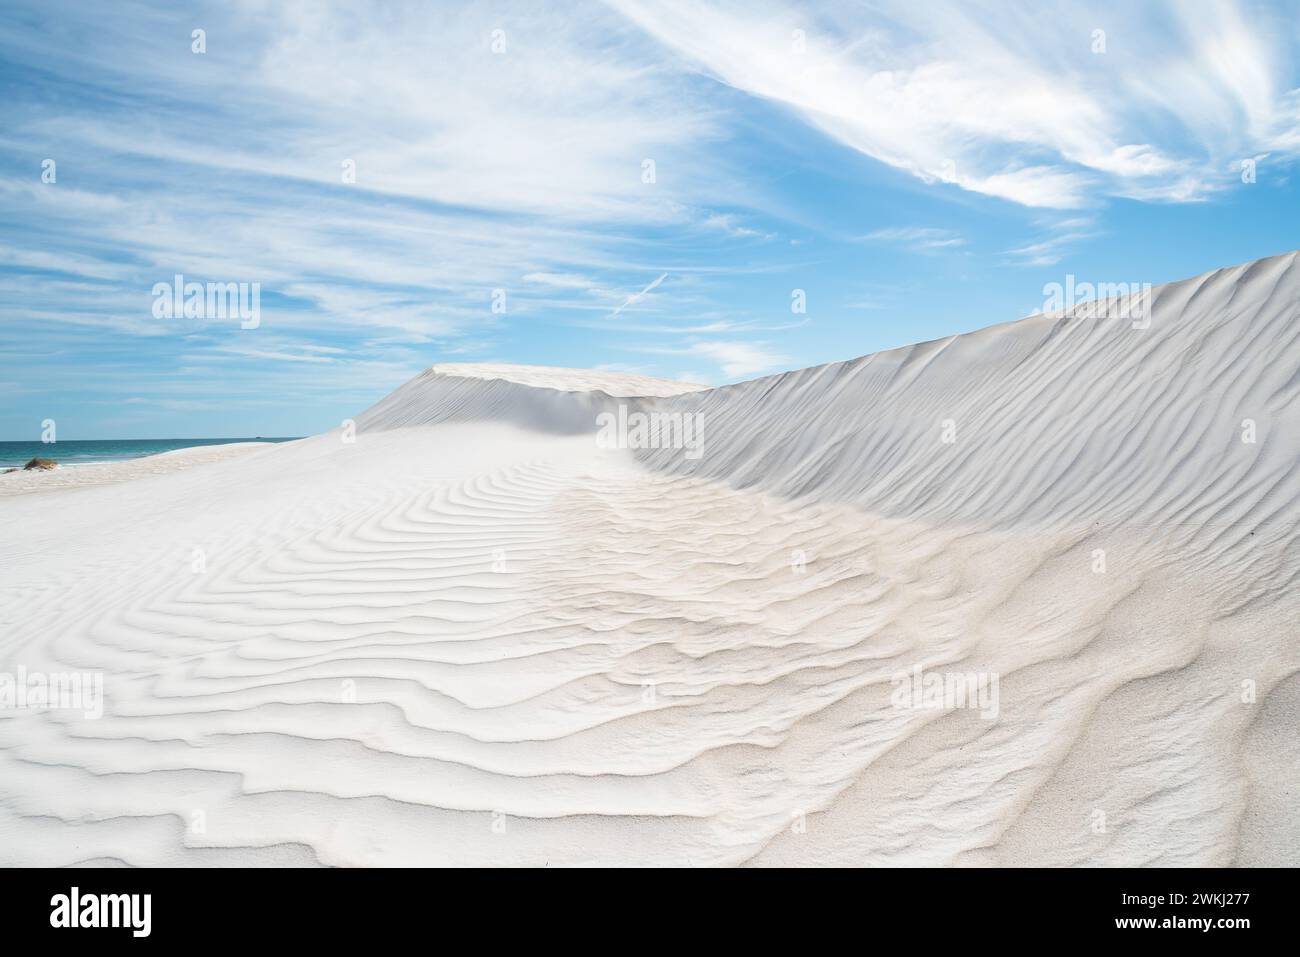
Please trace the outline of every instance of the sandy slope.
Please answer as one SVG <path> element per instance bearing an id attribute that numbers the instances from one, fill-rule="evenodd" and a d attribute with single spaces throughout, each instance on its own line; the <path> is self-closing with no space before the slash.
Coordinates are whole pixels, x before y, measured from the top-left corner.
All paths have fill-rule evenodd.
<path id="1" fill-rule="evenodd" d="M 0 863 L 578 863 L 1299 864 L 1300 689 L 1297 392 L 1300 388 L 1300 265 L 1291 254 L 1158 289 L 1150 330 L 1111 320 L 1037 318 L 892 352 L 710 391 L 660 382 L 644 387 L 570 370 L 437 366 L 360 416 L 354 444 L 333 433 L 112 486 L 27 494 L 0 502 L 0 670 L 97 670 L 105 673 L 106 713 L 0 711 Z M 704 454 L 598 448 L 594 417 L 621 404 L 638 411 L 701 411 Z M 928 673 L 997 676 L 996 716 L 968 707 L 900 707 L 893 678 L 919 665 Z M 1256 443 L 1240 441 L 1245 418 L 1256 421 Z"/>
<path id="2" fill-rule="evenodd" d="M 224 460 L 264 446 L 268 443 L 246 442 L 184 448 L 126 461 L 62 467 L 50 471 L 17 469 L 0 473 L 0 497 L 35 492 L 46 492 L 56 489 L 73 489 L 109 484 L 180 471 L 193 466 Z"/>

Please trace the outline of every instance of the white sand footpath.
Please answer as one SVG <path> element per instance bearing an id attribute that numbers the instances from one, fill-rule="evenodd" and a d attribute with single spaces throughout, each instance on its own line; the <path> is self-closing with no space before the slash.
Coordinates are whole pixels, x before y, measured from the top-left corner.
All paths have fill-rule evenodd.
<path id="1" fill-rule="evenodd" d="M 0 501 L 0 671 L 102 671 L 106 713 L 0 710 L 0 864 L 793 864 L 1300 864 L 1300 625 L 1300 266 L 1294 253 L 1158 288 L 1150 330 L 1114 320 L 1036 318 L 887 353 L 714 390 L 664 383 L 628 396 L 604 373 L 438 365 L 359 416 L 355 443 L 335 432 L 141 480 Z M 619 406 L 703 414 L 703 455 L 599 448 L 594 417 Z M 997 679 L 993 702 L 899 701 L 914 670 Z"/>

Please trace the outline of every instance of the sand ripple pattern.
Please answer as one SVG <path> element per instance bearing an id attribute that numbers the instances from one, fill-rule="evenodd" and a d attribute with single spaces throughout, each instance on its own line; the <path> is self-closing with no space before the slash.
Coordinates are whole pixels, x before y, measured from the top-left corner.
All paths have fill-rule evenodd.
<path id="1" fill-rule="evenodd" d="M 0 711 L 0 864 L 942 864 L 1297 864 L 1300 680 L 1296 458 L 1296 259 L 1284 257 L 1158 290 L 1157 335 L 1143 361 L 1099 327 L 1029 323 L 730 389 L 641 400 L 640 408 L 699 408 L 712 424 L 701 460 L 598 449 L 590 420 L 616 397 L 443 372 L 423 376 L 365 414 L 355 443 L 335 433 L 117 484 L 20 495 L 0 503 L 0 671 L 95 671 L 105 676 L 105 715 L 29 709 Z M 915 670 L 997 676 L 997 708 L 899 706 L 896 679 Z M 928 424 L 954 405 L 979 439 L 936 451 Z M 1267 438 L 1243 452 L 1214 436 L 1238 428 L 1243 408 L 1256 412 Z"/>

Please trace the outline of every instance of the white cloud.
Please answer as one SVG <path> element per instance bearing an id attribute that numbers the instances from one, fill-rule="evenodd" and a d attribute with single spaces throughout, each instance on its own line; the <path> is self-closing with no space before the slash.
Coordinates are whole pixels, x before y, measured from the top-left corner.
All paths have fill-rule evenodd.
<path id="1" fill-rule="evenodd" d="M 646 267 L 627 260 L 629 231 L 665 226 L 697 229 L 705 206 L 732 199 L 724 163 L 709 148 L 722 133 L 719 112 L 692 92 L 700 85 L 643 32 L 599 4 L 562 14 L 521 2 L 430 11 L 420 3 L 394 3 L 382 17 L 343 2 L 219 7 L 206 22 L 210 48 L 202 58 L 188 51 L 189 13 L 163 8 L 126 8 L 109 20 L 92 8 L 68 8 L 67 34 L 90 38 L 71 55 L 64 36 L 15 20 L 0 26 L 0 47 L 127 102 L 148 101 L 152 90 L 167 89 L 166 108 L 147 124 L 134 109 L 16 111 L 0 143 L 28 155 L 34 143 L 60 160 L 58 185 L 8 180 L 0 194 L 19 214 L 51 226 L 48 248 L 10 257 L 12 266 L 116 283 L 111 287 L 38 277 L 50 322 L 154 336 L 179 334 L 150 319 L 150 285 L 178 273 L 202 280 L 261 282 L 263 330 L 349 337 L 386 355 L 412 344 L 483 351 L 514 318 L 564 310 L 645 308 L 665 274 L 631 295 L 625 289 Z M 262 348 L 260 357 L 298 363 L 318 362 L 330 353 Z M 751 234 L 733 213 L 704 223 L 738 237 Z M 40 319 L 16 294 L 0 319 Z M 489 299 L 496 288 L 508 293 L 509 314 L 494 315 Z M 644 159 L 657 162 L 657 183 L 642 182 Z M 493 53 L 491 32 L 505 30 L 505 52 Z M 355 161 L 356 183 L 343 182 L 342 161 Z"/>
<path id="2" fill-rule="evenodd" d="M 1173 2 L 1156 7 L 1114 3 L 1086 10 L 1060 3 L 972 8 L 960 2 L 885 0 L 865 11 L 861 7 L 754 2 L 707 5 L 681 0 L 611 0 L 613 6 L 697 67 L 736 89 L 786 105 L 808 123 L 856 150 L 932 183 L 945 183 L 1033 207 L 1078 208 L 1099 195 L 1120 195 L 1147 200 L 1193 200 L 1222 186 L 1223 155 L 1296 143 L 1296 123 L 1277 79 L 1287 54 L 1285 25 L 1227 2 L 1208 6 Z M 1093 53 L 1093 30 L 1106 28 L 1106 52 Z M 791 39 L 796 29 L 806 38 L 803 50 Z"/>
<path id="3" fill-rule="evenodd" d="M 926 251 L 963 246 L 965 241 L 961 236 L 951 230 L 929 227 L 894 227 L 879 229 L 856 238 L 857 241 L 901 246 L 920 251 Z"/>
<path id="4" fill-rule="evenodd" d="M 1041 266 L 1054 265 L 1062 259 L 1067 248 L 1076 243 L 1096 237 L 1097 231 L 1092 220 L 1087 217 L 1072 217 L 1045 224 L 1046 235 L 1037 241 L 1005 251 L 1012 264 L 1027 266 Z"/>
<path id="5" fill-rule="evenodd" d="M 462 205 L 593 218 L 636 216 L 663 219 L 663 192 L 641 182 L 642 160 L 650 157 L 665 166 L 691 162 L 688 147 L 713 134 L 711 116 L 683 92 L 680 78 L 659 63 L 639 34 L 598 8 L 568 18 L 524 4 L 440 7 L 433 23 L 424 5 L 398 5 L 389 18 L 354 5 L 313 3 L 277 8 L 267 32 L 277 39 L 259 58 L 257 82 L 310 116 L 314 128 L 293 144 L 291 165 L 310 176 L 337 182 L 342 159 L 355 159 L 358 187 Z M 504 50 L 494 53 L 492 32 L 502 30 Z"/>
<path id="6" fill-rule="evenodd" d="M 707 229 L 718 230 L 733 238 L 744 239 L 751 238 L 770 239 L 775 238 L 775 234 L 754 229 L 740 225 L 738 219 L 734 214 L 726 213 L 711 213 L 703 220 L 702 225 Z"/>
<path id="7" fill-rule="evenodd" d="M 688 349 L 689 353 L 707 358 L 719 364 L 726 376 L 738 378 L 752 376 L 786 366 L 791 361 L 785 356 L 767 348 L 765 343 L 725 341 L 705 341 L 695 343 Z"/>
<path id="8" fill-rule="evenodd" d="M 335 359 L 329 356 L 299 353 L 294 353 L 239 347 L 224 346 L 216 348 L 216 352 L 249 358 L 291 362 L 334 363 Z"/>
<path id="9" fill-rule="evenodd" d="M 750 342 L 715 340 L 696 340 L 683 347 L 670 347 L 642 346 L 634 350 L 645 354 L 684 355 L 707 359 L 719 365 L 725 375 L 732 379 L 741 379 L 788 366 L 791 361 L 788 357 L 769 348 L 766 342 Z"/>
<path id="10" fill-rule="evenodd" d="M 597 287 L 593 280 L 585 276 L 562 273 L 533 272 L 522 276 L 524 282 L 542 285 L 560 289 L 588 291 L 595 291 Z"/>

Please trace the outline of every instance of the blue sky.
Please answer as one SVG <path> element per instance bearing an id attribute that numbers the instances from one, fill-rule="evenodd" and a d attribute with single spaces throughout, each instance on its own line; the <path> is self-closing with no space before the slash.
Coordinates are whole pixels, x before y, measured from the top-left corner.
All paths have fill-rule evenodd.
<path id="1" fill-rule="evenodd" d="M 610 368 L 719 384 L 975 329 L 1041 310 L 1048 282 L 1161 282 L 1299 247 L 1300 193 L 1293 176 L 1300 139 L 1300 19 L 1292 3 L 949 4 L 932 0 L 841 4 L 580 2 L 541 4 L 7 3 L 0 29 L 0 438 L 36 440 L 47 417 L 65 439 L 309 434 L 333 427 L 434 362 L 510 362 Z M 260 283 L 260 324 L 248 330 L 232 319 L 155 318 L 152 288 L 179 273 L 192 282 Z M 792 312 L 793 291 L 803 290 L 807 312 Z M 504 290 L 505 312 L 493 312 L 494 290 Z"/>

